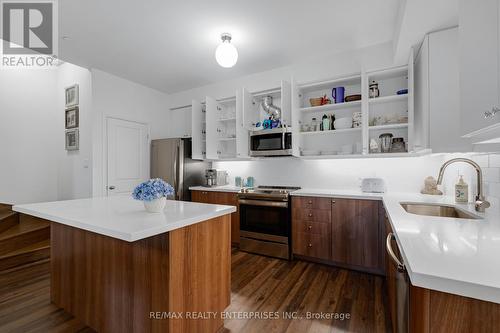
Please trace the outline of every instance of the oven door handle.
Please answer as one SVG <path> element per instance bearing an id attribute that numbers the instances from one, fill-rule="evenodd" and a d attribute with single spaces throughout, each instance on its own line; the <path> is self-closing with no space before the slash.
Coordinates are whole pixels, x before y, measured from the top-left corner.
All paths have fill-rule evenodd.
<path id="1" fill-rule="evenodd" d="M 247 205 L 258 206 L 269 207 L 284 208 L 288 208 L 288 202 L 265 201 L 258 200 L 240 199 L 239 202 L 240 205 Z"/>

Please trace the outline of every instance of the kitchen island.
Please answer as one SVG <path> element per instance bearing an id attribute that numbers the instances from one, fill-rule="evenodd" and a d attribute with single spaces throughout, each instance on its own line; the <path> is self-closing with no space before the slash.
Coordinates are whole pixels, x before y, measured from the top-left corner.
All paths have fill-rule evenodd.
<path id="1" fill-rule="evenodd" d="M 128 196 L 116 196 L 13 206 L 14 211 L 51 221 L 51 302 L 70 313 L 87 325 L 100 332 L 217 332 L 223 325 L 223 318 L 221 314 L 230 302 L 230 214 L 236 210 L 234 206 L 212 205 L 168 200 L 164 213 L 147 213 L 141 202 L 135 201 Z"/>

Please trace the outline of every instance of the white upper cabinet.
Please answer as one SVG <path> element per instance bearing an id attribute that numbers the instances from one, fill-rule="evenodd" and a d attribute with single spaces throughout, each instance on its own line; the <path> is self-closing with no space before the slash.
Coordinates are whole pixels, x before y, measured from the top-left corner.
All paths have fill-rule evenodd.
<path id="1" fill-rule="evenodd" d="M 487 129 L 491 129 L 500 125 L 500 112 L 490 117 L 485 117 L 485 112 L 490 112 L 495 108 L 500 107 L 499 96 L 499 0 L 460 0 L 459 46 L 460 92 L 461 126 L 462 135 L 473 137 Z"/>
<path id="2" fill-rule="evenodd" d="M 416 141 L 422 142 L 422 145 L 431 148 L 433 153 L 456 152 L 467 152 L 472 150 L 469 139 L 461 137 L 460 104 L 458 27 L 443 30 L 426 35 L 416 58 L 415 69 L 415 82 L 416 88 L 415 105 L 416 113 L 415 125 L 417 129 L 422 129 L 416 131 Z"/>
<path id="3" fill-rule="evenodd" d="M 206 134 L 207 158 L 212 160 L 235 159 L 237 156 L 237 103 L 238 105 L 236 96 L 229 98 L 219 100 L 206 96 Z"/>
<path id="4" fill-rule="evenodd" d="M 203 160 L 206 156 L 206 142 L 205 127 L 206 129 L 204 106 L 200 102 L 196 100 L 192 100 L 192 120 L 191 124 L 192 128 L 192 158 L 194 159 Z"/>
<path id="5" fill-rule="evenodd" d="M 219 153 L 217 148 L 218 140 L 218 126 L 217 128 L 218 120 L 218 112 L 221 107 L 214 98 L 206 96 L 206 157 L 213 160 L 219 158 Z"/>
<path id="6" fill-rule="evenodd" d="M 191 137 L 192 131 L 192 124 L 191 118 L 192 116 L 191 111 L 191 107 L 185 107 L 177 109 L 169 110 L 170 114 L 169 127 L 169 133 L 168 138 L 187 138 Z"/>
<path id="7" fill-rule="evenodd" d="M 249 133 L 248 129 L 245 125 L 244 114 L 244 94 L 248 94 L 245 89 L 239 89 L 236 93 L 236 144 L 237 158 L 249 158 Z M 245 100 L 248 101 L 248 96 Z"/>

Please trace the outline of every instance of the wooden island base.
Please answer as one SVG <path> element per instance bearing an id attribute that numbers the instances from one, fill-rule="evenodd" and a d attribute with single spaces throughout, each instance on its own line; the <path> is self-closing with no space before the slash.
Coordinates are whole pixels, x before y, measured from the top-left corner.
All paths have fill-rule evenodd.
<path id="1" fill-rule="evenodd" d="M 230 214 L 134 242 L 128 242 L 57 223 L 51 222 L 51 301 L 99 332 L 217 332 L 223 325 L 221 314 L 230 303 L 230 273 L 231 265 L 230 230 Z M 188 312 L 217 312 L 212 318 L 198 319 L 186 318 Z M 176 319 L 167 319 L 168 313 L 183 316 Z"/>

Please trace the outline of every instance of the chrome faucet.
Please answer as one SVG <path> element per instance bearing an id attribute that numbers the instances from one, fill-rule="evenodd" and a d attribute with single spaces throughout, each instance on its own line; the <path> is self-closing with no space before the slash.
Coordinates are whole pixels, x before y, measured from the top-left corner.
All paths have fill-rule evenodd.
<path id="1" fill-rule="evenodd" d="M 477 175 L 477 192 L 475 204 L 475 210 L 479 212 L 485 212 L 485 209 L 490 207 L 490 203 L 487 201 L 485 199 L 483 191 L 483 182 L 482 171 L 479 165 L 475 162 L 469 159 L 463 158 L 455 158 L 450 160 L 449 160 L 442 165 L 440 169 L 438 178 L 437 185 L 441 185 L 442 183 L 445 169 L 451 164 L 458 162 L 462 162 L 467 163 L 474 167 L 476 171 Z"/>

